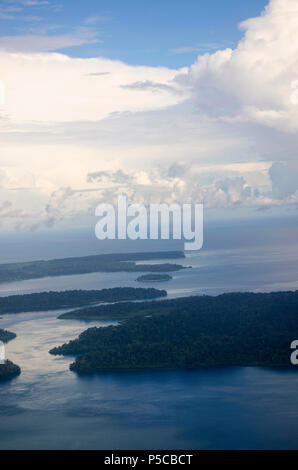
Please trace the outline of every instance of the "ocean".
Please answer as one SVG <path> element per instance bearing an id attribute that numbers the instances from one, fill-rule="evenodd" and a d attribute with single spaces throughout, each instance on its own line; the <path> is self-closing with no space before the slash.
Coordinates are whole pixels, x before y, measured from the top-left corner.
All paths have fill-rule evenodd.
<path id="1" fill-rule="evenodd" d="M 74 358 L 56 357 L 47 354 L 50 349 L 74 338 L 85 329 L 94 325 L 104 327 L 112 323 L 96 321 L 88 323 L 76 320 L 57 320 L 59 311 L 4 315 L 0 320 L 0 327 L 16 332 L 17 338 L 6 346 L 7 357 L 22 367 L 22 374 L 11 381 L 0 384 L 0 449 L 289 449 L 298 449 L 298 403 L 296 399 L 298 380 L 298 371 L 257 368 L 226 368 L 179 371 L 108 373 L 90 377 L 80 377 L 68 369 Z M 224 292 L 241 291 L 263 292 L 298 289 L 298 223 L 291 219 L 290 223 L 268 222 L 262 224 L 244 223 L 237 226 L 211 226 L 206 229 L 204 250 L 187 254 L 180 264 L 192 267 L 173 274 L 173 280 L 151 286 L 167 289 L 169 298 L 202 294 L 217 295 Z M 143 251 L 148 247 L 140 244 L 117 245 L 114 250 L 110 244 L 99 247 L 93 239 L 87 246 L 88 235 L 76 234 L 69 243 L 67 252 L 58 244 L 59 236 L 42 236 L 30 251 L 21 238 L 2 239 L 2 262 L 93 254 L 102 252 Z M 94 273 L 16 282 L 0 285 L 0 296 L 49 290 L 84 289 L 96 289 L 121 286 L 138 286 L 135 273 Z M 178 245 L 161 243 L 149 246 L 149 251 L 167 246 L 171 249 L 179 249 Z"/>

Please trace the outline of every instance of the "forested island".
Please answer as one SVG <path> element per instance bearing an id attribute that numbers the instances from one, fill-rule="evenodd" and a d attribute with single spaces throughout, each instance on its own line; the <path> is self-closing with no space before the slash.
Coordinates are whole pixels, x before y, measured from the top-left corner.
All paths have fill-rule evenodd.
<path id="1" fill-rule="evenodd" d="M 0 297 L 0 312 L 1 314 L 52 310 L 66 308 L 78 307 L 101 302 L 111 302 L 137 300 L 153 299 L 166 296 L 166 291 L 153 288 L 143 288 L 121 287 L 97 290 L 74 290 L 57 292 L 53 291 L 4 297 Z"/>
<path id="2" fill-rule="evenodd" d="M 12 362 L 8 360 L 6 360 L 4 364 L 0 364 L 0 382 L 8 380 L 20 375 L 21 371 L 20 367 Z"/>
<path id="3" fill-rule="evenodd" d="M 172 276 L 171 276 L 167 274 L 144 274 L 146 275 L 142 275 L 137 278 L 136 281 L 141 282 L 161 282 L 168 281 L 172 279 Z"/>
<path id="4" fill-rule="evenodd" d="M 134 272 L 169 272 L 184 269 L 182 265 L 169 263 L 153 264 L 136 264 L 140 261 L 172 259 L 185 258 L 184 253 L 179 251 L 166 251 L 162 252 L 152 252 L 116 254 L 94 255 L 90 256 L 48 260 L 46 261 L 42 260 L 30 262 L 0 264 L 0 283 L 39 278 L 51 276 L 58 276 L 90 273 L 97 272 L 117 272 L 121 271 Z"/>
<path id="5" fill-rule="evenodd" d="M 206 296 L 182 298 L 169 300 L 117 305 L 117 308 L 141 314 L 118 325 L 105 328 L 91 328 L 82 333 L 79 338 L 49 351 L 52 355 L 77 355 L 75 362 L 70 366 L 71 370 L 81 373 L 96 373 L 108 370 L 161 369 L 191 369 L 201 367 L 240 366 L 292 367 L 290 360 L 292 340 L 298 339 L 298 291 L 265 294 L 241 293 L 225 294 L 214 297 Z M 112 304 L 108 309 L 116 307 Z"/>
<path id="6" fill-rule="evenodd" d="M 17 376 L 21 373 L 21 370 L 19 366 L 8 360 L 5 360 L 4 364 L 0 364 L 0 382 L 5 381 Z M 6 343 L 12 340 L 16 337 L 16 334 L 6 330 L 0 329 L 0 340 L 4 343 Z"/>

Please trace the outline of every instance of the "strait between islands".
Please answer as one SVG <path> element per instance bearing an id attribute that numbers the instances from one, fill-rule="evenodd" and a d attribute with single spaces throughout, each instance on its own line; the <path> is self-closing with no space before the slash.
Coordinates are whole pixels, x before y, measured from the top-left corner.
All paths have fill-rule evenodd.
<path id="1" fill-rule="evenodd" d="M 238 366 L 292 367 L 290 345 L 298 336 L 298 292 L 252 293 L 233 293 L 216 296 L 198 296 L 166 300 L 167 291 L 151 288 L 116 288 L 88 291 L 79 290 L 0 297 L 0 314 L 47 310 L 64 308 L 75 309 L 60 315 L 59 319 L 106 320 L 119 320 L 119 325 L 102 328 L 88 328 L 77 339 L 49 351 L 55 355 L 76 355 L 75 362 L 70 365 L 71 370 L 85 374 L 124 370 L 157 369 L 192 369 L 200 367 Z M 120 255 L 106 255 L 5 265 L 0 265 L 0 282 L 41 277 L 98 272 L 130 271 L 147 273 L 137 278 L 139 282 L 162 282 L 171 278 L 168 272 L 185 268 L 175 264 L 137 264 L 143 260 L 185 257 L 181 252 L 164 252 L 160 253 L 136 253 Z M 20 373 L 20 368 L 7 360 L 0 368 L 0 380 L 13 377 Z M 12 332 L 0 330 L 0 340 L 6 342 L 16 337 Z"/>

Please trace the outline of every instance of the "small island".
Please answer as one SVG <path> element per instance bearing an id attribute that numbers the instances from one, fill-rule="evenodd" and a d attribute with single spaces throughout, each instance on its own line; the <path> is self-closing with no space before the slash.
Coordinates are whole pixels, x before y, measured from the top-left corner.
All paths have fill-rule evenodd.
<path id="1" fill-rule="evenodd" d="M 20 367 L 12 362 L 6 359 L 4 364 L 0 364 L 0 382 L 2 382 L 13 378 L 19 375 L 20 375 L 21 371 Z"/>
<path id="2" fill-rule="evenodd" d="M 171 276 L 167 274 L 146 274 L 140 276 L 135 280 L 138 282 L 163 282 L 168 281 L 172 279 L 172 276 Z"/>

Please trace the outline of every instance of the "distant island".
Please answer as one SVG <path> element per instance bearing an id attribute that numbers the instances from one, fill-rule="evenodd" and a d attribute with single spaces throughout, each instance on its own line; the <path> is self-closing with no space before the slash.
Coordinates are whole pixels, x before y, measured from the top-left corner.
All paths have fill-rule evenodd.
<path id="1" fill-rule="evenodd" d="M 184 252 L 179 251 L 165 251 L 163 252 L 154 252 L 114 254 L 97 255 L 59 259 L 55 259 L 46 261 L 42 260 L 30 262 L 0 264 L 0 283 L 31 279 L 41 278 L 51 276 L 59 276 L 103 272 L 169 272 L 184 269 L 182 265 L 168 263 L 154 264 L 136 264 L 141 261 L 185 258 Z"/>
<path id="2" fill-rule="evenodd" d="M 21 370 L 19 366 L 8 360 L 7 361 L 6 359 L 4 364 L 0 364 L 0 382 L 2 382 L 10 379 L 17 376 L 21 373 Z M 6 343 L 10 341 L 16 337 L 16 334 L 6 330 L 0 329 L 0 340 L 4 343 Z"/>
<path id="3" fill-rule="evenodd" d="M 154 299 L 159 297 L 163 297 L 167 295 L 166 291 L 153 288 L 143 288 L 121 287 L 97 290 L 75 290 L 56 292 L 45 292 L 4 297 L 0 297 L 0 313 L 2 314 L 26 312 L 55 310 L 56 309 L 78 307 L 103 302 L 112 302 L 134 300 Z"/>
<path id="4" fill-rule="evenodd" d="M 142 275 L 137 278 L 136 281 L 141 282 L 159 282 L 168 281 L 172 279 L 172 276 L 171 276 L 167 274 L 144 274 L 146 275 Z"/>
<path id="5" fill-rule="evenodd" d="M 77 355 L 75 362 L 70 366 L 71 370 L 81 373 L 99 373 L 106 370 L 169 369 L 190 369 L 202 367 L 238 366 L 292 367 L 290 360 L 290 345 L 293 340 L 298 339 L 298 291 L 265 294 L 241 293 L 224 294 L 216 297 L 206 296 L 189 297 L 169 300 L 112 305 L 102 307 L 114 317 L 116 306 L 122 313 L 133 314 L 134 317 L 115 326 L 104 328 L 91 328 L 83 332 L 78 338 L 50 351 L 53 355 Z"/>

